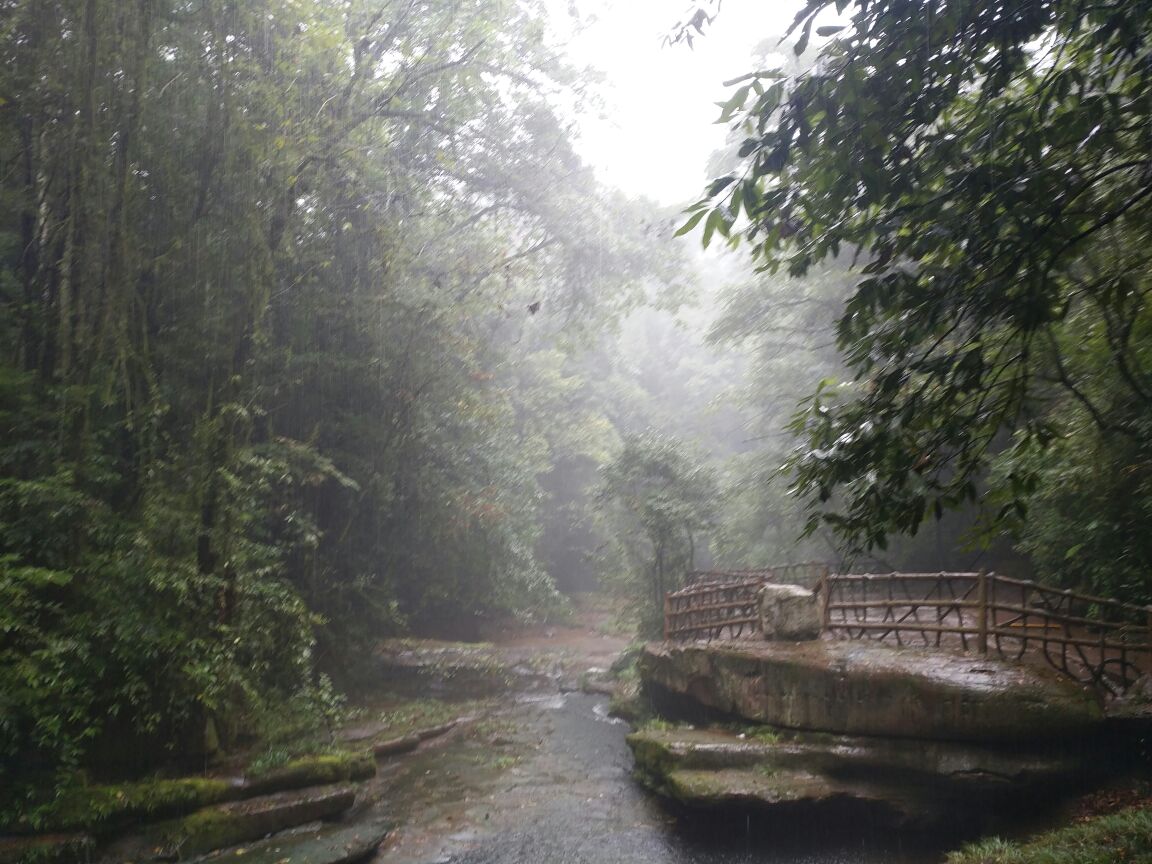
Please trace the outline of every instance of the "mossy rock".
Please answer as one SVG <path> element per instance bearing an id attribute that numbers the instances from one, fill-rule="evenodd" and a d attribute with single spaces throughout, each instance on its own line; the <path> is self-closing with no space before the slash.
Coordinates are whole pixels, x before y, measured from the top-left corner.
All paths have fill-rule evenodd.
<path id="1" fill-rule="evenodd" d="M 610 716 L 617 717 L 633 724 L 637 723 L 650 716 L 652 712 L 650 702 L 641 687 L 638 679 L 617 681 L 611 695 L 608 711 Z"/>
<path id="2" fill-rule="evenodd" d="M 767 806 L 799 802 L 817 803 L 847 796 L 844 789 L 827 778 L 796 771 L 775 771 L 764 768 L 759 770 L 741 769 L 711 770 L 673 770 L 667 776 L 665 785 L 669 795 L 685 804 L 702 807 L 741 803 Z"/>
<path id="3" fill-rule="evenodd" d="M 362 751 L 357 752 L 341 751 L 339 752 L 307 756 L 296 759 L 283 766 L 245 780 L 244 788 L 247 794 L 258 794 L 345 782 L 361 781 L 373 777 L 377 770 L 372 752 Z"/>
<path id="4" fill-rule="evenodd" d="M 759 739 L 754 736 L 741 737 L 727 730 L 699 729 L 673 727 L 666 729 L 650 727 L 631 734 L 627 738 L 637 765 L 662 774 L 677 769 L 693 769 L 712 770 L 754 767 L 779 757 L 788 748 L 779 743 Z"/>
<path id="5" fill-rule="evenodd" d="M 336 864 L 350 864 L 369 858 L 384 840 L 391 828 L 387 824 L 377 822 L 368 824 L 340 825 L 326 827 L 314 832 L 274 837 L 247 846 L 243 851 L 242 861 L 246 864 Z M 211 855 L 201 859 L 202 864 L 208 864 L 228 858 L 234 860 L 236 856 L 231 852 L 220 855 Z"/>
<path id="6" fill-rule="evenodd" d="M 676 767 L 670 750 L 663 742 L 645 733 L 634 733 L 627 736 L 627 741 L 633 753 L 635 774 L 642 784 L 662 794 L 666 794 L 665 784 L 667 776 Z"/>
<path id="7" fill-rule="evenodd" d="M 318 789 L 284 792 L 208 807 L 184 817 L 156 824 L 140 834 L 126 839 L 109 850 L 107 860 L 126 861 L 143 860 L 157 857 L 182 859 L 249 842 L 305 823 L 336 818 L 349 809 L 355 801 L 355 791 L 347 785 Z"/>
<path id="8" fill-rule="evenodd" d="M 191 812 L 203 807 L 241 798 L 245 791 L 239 783 L 227 779 L 179 778 L 112 785 L 80 786 L 65 790 L 54 802 L 21 815 L 14 824 L 0 826 L 0 831 L 19 834 L 80 831 L 106 832 L 130 823 L 146 819 L 165 818 Z"/>
<path id="9" fill-rule="evenodd" d="M 104 835 L 136 822 L 167 819 L 188 814 L 206 807 L 273 792 L 364 780 L 376 775 L 376 764 L 371 752 L 341 752 L 304 757 L 245 782 L 232 779 L 191 777 L 108 785 L 77 786 L 64 791 L 56 800 L 22 814 L 12 822 L 0 826 L 1 833 L 20 835 L 62 833 L 81 831 Z"/>
<path id="10" fill-rule="evenodd" d="M 896 788 L 930 787 L 958 798 L 985 798 L 1010 794 L 1033 796 L 1043 791 L 1076 785 L 1091 774 L 1093 761 L 1089 750 L 1070 751 L 1066 748 L 1031 751 L 1018 748 L 992 748 L 956 742 L 936 742 L 792 732 L 764 727 L 745 727 L 739 733 L 723 728 L 660 727 L 653 725 L 627 736 L 638 769 L 661 778 L 676 770 L 720 771 L 730 769 L 752 769 L 808 772 L 849 782 L 881 783 Z"/>
<path id="11" fill-rule="evenodd" d="M 1090 757 L 1058 751 L 1022 752 L 1015 748 L 988 748 L 964 743 L 920 741 L 804 733 L 745 726 L 741 731 L 720 727 L 701 729 L 655 723 L 627 737 L 634 756 L 636 779 L 649 789 L 691 811 L 737 806 L 779 813 L 792 807 L 829 812 L 844 806 L 867 811 L 893 825 L 923 828 L 947 824 L 949 815 L 974 825 L 988 816 L 995 818 L 1022 802 L 1041 803 L 1080 781 Z"/>

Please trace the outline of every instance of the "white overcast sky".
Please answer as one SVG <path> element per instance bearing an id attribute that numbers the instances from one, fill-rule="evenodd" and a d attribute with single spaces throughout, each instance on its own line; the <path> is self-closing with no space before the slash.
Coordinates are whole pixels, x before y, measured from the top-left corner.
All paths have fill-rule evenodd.
<path id="1" fill-rule="evenodd" d="M 800 0 L 725 0 L 717 18 L 690 50 L 686 45 L 662 45 L 673 24 L 686 16 L 688 0 L 552 0 L 548 3 L 560 28 L 573 20 L 568 10 L 572 6 L 582 29 L 563 40 L 572 59 L 579 65 L 595 66 L 606 74 L 601 92 L 605 105 L 605 118 L 581 117 L 579 150 L 604 182 L 632 195 L 644 195 L 664 204 L 681 204 L 698 198 L 706 181 L 706 163 L 710 154 L 724 144 L 725 127 L 714 123 L 719 111 L 714 103 L 722 100 L 727 92 L 721 83 L 749 72 L 752 49 L 767 36 L 782 34 L 802 4 Z"/>

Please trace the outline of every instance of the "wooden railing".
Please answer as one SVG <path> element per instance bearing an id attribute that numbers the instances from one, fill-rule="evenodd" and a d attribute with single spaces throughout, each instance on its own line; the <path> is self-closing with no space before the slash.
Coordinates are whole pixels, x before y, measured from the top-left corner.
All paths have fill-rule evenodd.
<path id="1" fill-rule="evenodd" d="M 749 570 L 697 571 L 687 574 L 687 587 L 666 594 L 664 610 L 664 636 L 666 640 L 679 641 L 750 637 L 761 632 L 759 612 L 759 590 L 767 582 L 809 584 L 815 586 L 829 574 L 829 565 L 821 563 L 802 563 Z"/>
<path id="2" fill-rule="evenodd" d="M 685 576 L 685 586 L 690 587 L 706 584 L 749 581 L 758 580 L 762 582 L 773 581 L 774 573 L 773 568 L 761 568 L 759 569 L 725 570 L 691 571 Z"/>
<path id="3" fill-rule="evenodd" d="M 773 582 L 781 584 L 797 584 L 815 588 L 830 571 L 830 565 L 823 562 L 804 562 L 795 564 L 777 565 L 765 568 L 726 570 L 694 571 L 687 574 L 686 585 L 690 587 L 696 585 L 720 582 L 742 582 L 758 579 L 762 582 Z"/>
<path id="4" fill-rule="evenodd" d="M 853 639 L 868 638 L 906 645 L 953 648 L 1015 660 L 1037 660 L 1110 696 L 1123 694 L 1143 673 L 1152 669 L 1152 609 L 986 573 L 889 574 L 828 574 L 822 585 L 824 631 L 834 637 Z"/>
<path id="5" fill-rule="evenodd" d="M 664 637 L 673 641 L 751 638 L 761 634 L 759 591 L 766 582 L 811 584 L 815 580 L 823 607 L 823 632 L 830 638 L 880 640 L 898 645 L 954 649 L 1008 659 L 1043 663 L 1110 696 L 1122 695 L 1144 674 L 1152 671 L 1152 609 L 988 573 L 952 573 L 831 574 L 824 564 L 802 564 L 753 570 L 709 571 L 689 574 L 687 587 L 665 595 Z"/>
<path id="6" fill-rule="evenodd" d="M 730 580 L 698 583 L 666 595 L 664 610 L 664 640 L 681 641 L 705 639 L 710 641 L 725 636 L 735 638 L 760 633 L 759 602 L 759 591 L 768 579 L 753 577 L 742 581 Z"/>

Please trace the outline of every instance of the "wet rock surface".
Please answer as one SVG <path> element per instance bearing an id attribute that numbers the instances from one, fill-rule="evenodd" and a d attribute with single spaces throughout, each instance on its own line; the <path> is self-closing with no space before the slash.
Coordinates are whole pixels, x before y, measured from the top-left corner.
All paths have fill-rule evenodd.
<path id="1" fill-rule="evenodd" d="M 650 643 L 641 655 L 640 670 L 646 685 L 658 695 L 669 695 L 724 714 L 781 727 L 845 734 L 1005 744 L 1077 738 L 1099 731 L 1105 718 L 1096 698 L 1074 683 L 1042 669 L 985 658 L 848 641 L 815 641 L 672 645 Z"/>
<path id="2" fill-rule="evenodd" d="M 301 824 L 337 818 L 352 807 L 356 793 L 351 787 L 337 786 L 300 791 L 282 792 L 202 809 L 189 816 L 156 824 L 140 833 L 113 844 L 102 852 L 100 860 L 107 863 L 188 858 L 259 839 Z"/>
<path id="3" fill-rule="evenodd" d="M 379 864 L 681 864 L 924 864 L 938 860 L 938 846 L 925 850 L 859 820 L 860 812 L 850 814 L 831 832 L 821 816 L 816 822 L 799 813 L 781 820 L 737 810 L 711 813 L 705 824 L 676 812 L 634 780 L 632 755 L 625 739 L 629 726 L 611 715 L 604 672 L 628 644 L 624 637 L 598 634 L 600 620 L 584 618 L 580 627 L 547 629 L 527 634 L 493 634 L 493 644 L 476 649 L 522 673 L 489 676 L 490 681 L 508 680 L 503 689 L 471 692 L 472 697 L 487 697 L 483 703 L 460 706 L 472 719 L 409 752 L 379 761 L 379 776 L 365 785 L 353 819 L 389 817 L 397 826 L 371 860 Z M 411 696 L 410 683 L 433 673 L 431 667 L 412 676 L 411 667 L 421 665 L 420 646 L 408 644 L 398 691 Z M 438 646 L 431 646 L 427 666 L 468 666 L 464 648 L 453 649 L 449 665 Z M 369 722 L 357 727 L 360 744 L 370 740 L 374 729 Z"/>
<path id="4" fill-rule="evenodd" d="M 674 814 L 633 779 L 633 760 L 625 738 L 627 726 L 608 716 L 606 699 L 599 694 L 524 694 L 500 713 L 507 722 L 488 740 L 460 735 L 447 740 L 439 747 L 397 761 L 387 793 L 399 825 L 373 860 L 381 864 L 661 864 L 926 864 L 940 857 L 935 849 L 926 851 L 865 822 L 841 822 L 839 831 L 791 813 L 784 821 L 746 812 L 714 813 L 705 826 Z M 500 754 L 483 761 L 484 752 Z"/>
<path id="5" fill-rule="evenodd" d="M 300 864 L 339 864 L 360 860 L 386 864 L 658 864 L 927 864 L 941 858 L 938 841 L 890 830 L 890 807 L 853 801 L 833 791 L 816 807 L 799 797 L 768 812 L 743 806 L 753 800 L 736 796 L 701 819 L 686 807 L 673 806 L 636 783 L 626 724 L 610 715 L 609 698 L 597 691 L 606 689 L 604 672 L 626 645 L 625 637 L 603 635 L 595 619 L 575 629 L 495 636 L 493 644 L 478 647 L 408 643 L 380 653 L 376 683 L 361 694 L 364 709 L 336 738 L 357 751 L 378 750 L 375 775 L 356 784 L 353 806 L 325 821 L 306 821 L 316 814 L 295 814 L 301 824 L 269 837 L 252 838 L 204 857 L 204 861 L 240 860 Z M 741 761 L 740 750 L 759 752 L 760 741 L 735 744 L 730 734 L 721 746 L 699 741 L 689 757 L 669 747 L 682 788 L 699 789 L 727 770 L 729 790 L 752 790 L 768 771 Z M 152 847 L 136 846 L 141 857 L 104 858 L 117 861 L 146 860 L 176 851 L 144 826 L 135 831 L 136 841 L 153 835 Z M 616 691 L 614 703 L 633 705 L 645 700 Z M 467 681 L 464 693 L 453 689 L 456 680 Z M 179 851 L 186 861 L 190 847 Z"/>
<path id="6" fill-rule="evenodd" d="M 256 777 L 246 779 L 242 786 L 244 797 L 272 792 L 306 788 L 349 781 L 361 781 L 372 777 L 376 771 L 376 765 L 370 753 L 342 753 L 309 757 L 295 761 Z"/>
<path id="7" fill-rule="evenodd" d="M 724 729 L 659 728 L 633 733 L 628 739 L 636 758 L 638 778 L 656 792 L 689 807 L 706 809 L 737 804 L 763 809 L 802 804 L 820 808 L 832 802 L 869 809 L 877 821 L 918 830 L 989 824 L 1025 802 L 1030 806 L 1066 788 L 1085 774 L 1087 755 L 1058 750 L 1038 754 L 952 743 L 762 731 L 758 738 Z"/>
<path id="8" fill-rule="evenodd" d="M 227 860 L 241 860 L 246 864 L 353 864 L 371 857 L 387 835 L 389 827 L 386 823 L 368 823 L 337 825 L 296 833 L 285 833 L 239 850 L 228 850 L 196 859 L 204 864 L 213 864 Z"/>
<path id="9" fill-rule="evenodd" d="M 1124 769 L 1116 759 L 1127 751 L 1093 695 L 1049 670 L 970 656 L 865 643 L 820 641 L 800 643 L 764 642 L 646 646 L 640 658 L 640 675 L 658 710 L 700 726 L 656 724 L 630 736 L 640 781 L 672 804 L 700 813 L 738 806 L 774 815 L 845 810 L 899 830 L 954 831 L 966 837 L 1003 829 L 1055 807 L 1062 797 Z"/>

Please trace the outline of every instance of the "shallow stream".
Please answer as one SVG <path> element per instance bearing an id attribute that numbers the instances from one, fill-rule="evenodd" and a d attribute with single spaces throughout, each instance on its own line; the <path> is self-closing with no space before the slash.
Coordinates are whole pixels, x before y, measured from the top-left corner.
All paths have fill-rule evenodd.
<path id="1" fill-rule="evenodd" d="M 692 831 L 631 779 L 632 757 L 625 740 L 627 725 L 607 715 L 605 696 L 537 691 L 507 696 L 488 717 L 429 748 L 383 766 L 372 811 L 393 818 L 399 827 L 374 860 L 380 864 L 703 864 L 928 864 L 942 859 L 939 849 L 910 845 L 909 839 L 873 832 L 868 824 L 793 821 L 768 825 L 755 817 L 717 816 L 704 832 Z"/>

